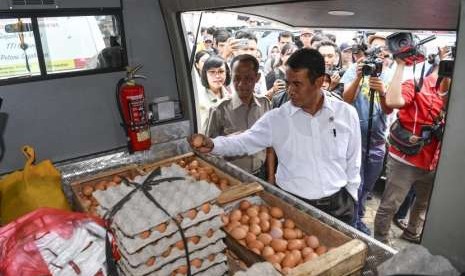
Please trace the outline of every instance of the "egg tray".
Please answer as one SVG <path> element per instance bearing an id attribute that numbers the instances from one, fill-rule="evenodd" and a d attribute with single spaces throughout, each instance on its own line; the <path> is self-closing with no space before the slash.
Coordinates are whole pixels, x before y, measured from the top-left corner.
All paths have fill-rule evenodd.
<path id="1" fill-rule="evenodd" d="M 171 249 L 170 257 L 174 258 L 185 254 L 185 249 L 179 249 L 175 246 L 176 242 L 182 241 L 181 235 L 177 232 L 173 235 L 146 246 L 134 254 L 129 254 L 121 247 L 119 247 L 121 255 L 125 258 L 132 267 L 135 267 L 144 264 L 149 258 L 154 257 L 157 259 L 162 258 L 162 254 Z M 204 223 L 197 228 L 190 228 L 183 233 L 188 241 L 190 237 L 196 236 L 200 237 L 199 243 L 195 244 L 188 242 L 188 249 L 191 251 L 197 250 L 217 241 L 217 240 L 225 237 L 225 233 L 219 229 L 222 223 L 221 218 L 217 217 L 213 225 L 213 228 L 210 228 L 210 223 L 208 222 Z M 207 237 L 207 233 L 211 229 L 214 231 L 212 237 Z M 168 262 L 171 260 L 169 259 L 163 262 Z M 157 263 L 163 263 L 162 261 Z"/>
<path id="2" fill-rule="evenodd" d="M 256 263 L 249 268 L 245 271 L 240 271 L 233 275 L 236 276 L 255 276 L 259 275 L 274 276 L 278 276 L 282 275 L 278 272 L 276 270 L 269 262 L 258 262 L 260 263 Z"/>
<path id="3" fill-rule="evenodd" d="M 184 180 L 179 180 L 162 182 L 155 186 L 153 186 L 149 192 L 152 197 L 172 216 L 200 206 L 204 203 L 214 201 L 220 193 L 219 189 L 205 181 L 195 181 L 189 177 Z M 160 224 L 165 222 L 171 218 L 169 217 L 144 195 L 143 191 L 137 190 L 132 196 L 121 208 L 114 216 L 113 221 L 118 227 L 123 232 L 128 236 L 135 236 Z M 106 211 L 110 210 L 124 197 L 133 189 L 124 182 L 118 186 L 112 187 L 104 191 L 95 191 L 93 195 L 99 203 L 102 210 Z"/>
<path id="4" fill-rule="evenodd" d="M 186 264 L 186 260 L 185 256 L 179 256 L 175 259 L 173 259 L 168 263 L 164 264 L 162 267 L 150 266 L 141 266 L 134 268 L 129 265 L 125 259 L 121 259 L 118 263 L 118 265 L 121 269 L 127 275 L 139 276 L 146 275 L 151 273 L 162 276 L 165 275 L 169 276 L 175 270 L 179 267 Z M 203 259 L 202 265 L 199 269 L 191 266 L 191 271 L 194 275 L 197 271 L 198 272 L 202 271 L 215 264 L 219 263 L 226 262 L 226 256 L 222 253 L 226 247 L 221 238 L 217 242 L 206 247 L 193 252 L 190 252 L 189 256 L 190 260 L 197 259 Z M 215 254 L 215 257 L 213 261 L 208 260 L 207 257 L 212 254 Z"/>
<path id="5" fill-rule="evenodd" d="M 166 230 L 162 233 L 158 232 L 159 231 L 153 229 L 150 231 L 150 235 L 145 238 L 145 239 L 138 235 L 134 237 L 128 237 L 119 229 L 117 225 L 112 225 L 112 228 L 119 242 L 119 246 L 123 248 L 129 254 L 136 254 L 137 251 L 139 251 L 145 247 L 166 237 L 168 237 L 179 231 L 178 227 L 172 219 L 167 222 Z M 185 218 L 182 220 L 180 225 L 184 230 L 196 225 L 210 221 L 224 213 L 223 212 L 223 209 L 215 205 L 211 205 L 210 213 L 209 211 L 207 215 L 203 211 L 199 211 L 195 219 L 191 221 L 189 218 Z"/>

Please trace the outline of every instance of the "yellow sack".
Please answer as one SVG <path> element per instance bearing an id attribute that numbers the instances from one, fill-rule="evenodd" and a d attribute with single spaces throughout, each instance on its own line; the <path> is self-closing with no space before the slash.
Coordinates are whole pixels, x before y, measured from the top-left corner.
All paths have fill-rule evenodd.
<path id="1" fill-rule="evenodd" d="M 18 170 L 6 176 L 0 180 L 0 220 L 1 224 L 6 224 L 15 219 L 25 214 L 35 210 L 41 207 L 48 207 L 66 210 L 70 210 L 69 206 L 61 187 L 61 176 L 59 172 L 53 165 L 50 160 L 45 160 L 36 165 L 33 164 L 35 159 L 35 153 L 33 148 L 29 146 L 24 146 L 22 150 L 27 160 L 23 171 Z"/>

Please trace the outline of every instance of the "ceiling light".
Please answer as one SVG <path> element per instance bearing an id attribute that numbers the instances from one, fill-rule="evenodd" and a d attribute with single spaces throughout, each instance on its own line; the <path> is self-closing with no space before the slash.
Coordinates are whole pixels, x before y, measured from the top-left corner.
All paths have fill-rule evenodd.
<path id="1" fill-rule="evenodd" d="M 351 11 L 339 10 L 332 10 L 334 11 L 329 11 L 328 13 L 329 15 L 340 16 L 351 16 L 355 14 L 355 13 Z"/>

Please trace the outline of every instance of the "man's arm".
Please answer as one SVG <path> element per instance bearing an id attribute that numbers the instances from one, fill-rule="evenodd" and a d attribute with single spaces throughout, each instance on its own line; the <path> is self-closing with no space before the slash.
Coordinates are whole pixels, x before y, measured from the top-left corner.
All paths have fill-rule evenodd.
<path id="1" fill-rule="evenodd" d="M 363 58 L 356 63 L 356 69 L 355 77 L 352 81 L 347 84 L 344 80 L 344 90 L 342 95 L 344 101 L 350 104 L 352 104 L 355 100 L 359 89 L 358 89 L 363 76 L 362 75 L 362 70 L 363 64 L 360 62 Z M 345 74 L 349 73 L 349 71 L 348 70 Z M 343 75 L 343 81 L 345 78 L 344 77 Z"/>
<path id="2" fill-rule="evenodd" d="M 390 108 L 402 108 L 406 104 L 405 100 L 402 95 L 402 80 L 405 64 L 402 60 L 398 59 L 396 59 L 397 64 L 396 69 L 394 73 L 394 75 L 388 88 L 386 93 L 385 100 L 386 106 Z"/>
<path id="3" fill-rule="evenodd" d="M 277 159 L 275 153 L 274 149 L 271 147 L 270 147 L 266 149 L 266 166 L 267 178 L 267 182 L 272 183 L 270 184 L 275 184 L 275 171 Z"/>
<path id="4" fill-rule="evenodd" d="M 386 87 L 382 79 L 377 77 L 370 77 L 369 84 L 370 89 L 374 89 L 378 94 L 380 98 L 380 104 L 381 108 L 385 114 L 389 114 L 392 113 L 393 109 L 387 106 L 386 103 Z"/>
<path id="5" fill-rule="evenodd" d="M 357 196 L 357 191 L 360 185 L 361 179 L 360 173 L 361 165 L 361 133 L 359 119 L 355 109 L 351 109 L 350 124 L 352 132 L 349 138 L 349 142 L 346 159 L 347 161 L 347 170 L 346 168 L 347 182 L 348 182 L 347 187 L 349 191 L 353 196 Z"/>

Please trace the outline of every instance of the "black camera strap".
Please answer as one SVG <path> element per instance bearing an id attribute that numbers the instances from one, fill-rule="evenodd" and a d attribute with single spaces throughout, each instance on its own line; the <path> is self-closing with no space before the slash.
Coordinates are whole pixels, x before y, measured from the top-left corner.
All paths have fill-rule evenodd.
<path id="1" fill-rule="evenodd" d="M 414 63 L 413 66 L 413 77 L 415 88 L 415 93 L 421 92 L 420 91 L 423 85 L 424 75 L 425 67 L 425 63 L 423 63 L 423 64 L 420 77 L 418 83 L 415 74 L 416 63 Z"/>

